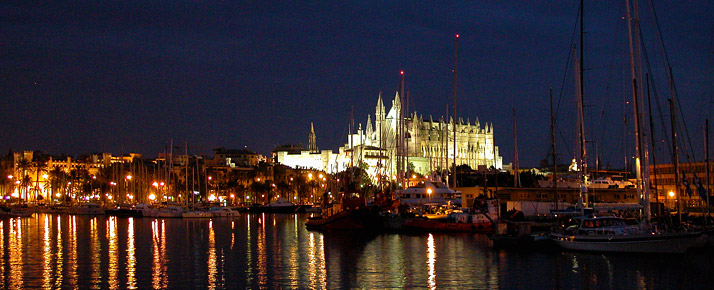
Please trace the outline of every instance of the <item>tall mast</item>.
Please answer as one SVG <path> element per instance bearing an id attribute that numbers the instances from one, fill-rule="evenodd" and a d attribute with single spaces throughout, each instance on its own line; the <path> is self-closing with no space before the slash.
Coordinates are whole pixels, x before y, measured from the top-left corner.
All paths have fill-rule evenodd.
<path id="1" fill-rule="evenodd" d="M 647 94 L 648 113 L 649 119 L 649 124 L 650 132 L 654 132 L 654 123 L 652 115 L 652 108 L 651 104 L 652 104 L 650 92 L 649 78 L 650 79 L 648 74 L 646 74 Z M 659 203 L 659 196 L 657 188 L 658 188 L 658 178 L 656 154 L 653 154 L 652 157 L 653 170 L 653 174 L 654 178 L 653 183 L 655 190 L 655 202 Z M 653 152 L 656 152 L 655 145 L 656 145 L 655 138 L 654 134 L 650 134 L 650 140 L 652 147 Z M 657 207 L 657 213 L 658 217 L 662 217 L 661 208 Z M 664 193 L 665 203 L 666 204 L 667 197 Z"/>
<path id="2" fill-rule="evenodd" d="M 671 126 L 673 142 L 673 157 L 675 181 L 675 187 L 678 218 L 680 225 L 682 221 L 682 213 L 681 196 L 679 175 L 681 174 L 679 171 L 679 158 L 677 144 L 676 120 L 675 109 L 675 104 L 673 99 L 669 99 L 670 107 Z"/>
<path id="3" fill-rule="evenodd" d="M 398 138 L 396 141 L 398 147 L 397 152 L 397 165 L 398 169 L 397 172 L 398 176 L 397 178 L 400 188 L 406 188 L 406 185 L 404 183 L 404 153 L 404 130 L 403 126 L 404 118 L 404 112 L 402 108 L 403 104 L 403 98 L 405 89 L 404 86 L 404 71 L 400 71 L 400 84 L 399 101 L 400 103 L 398 120 L 397 124 Z"/>
<path id="4" fill-rule="evenodd" d="M 635 28 L 634 35 L 639 37 L 639 27 L 637 6 L 637 0 L 633 0 L 633 9 L 636 17 L 631 17 L 629 0 L 626 0 L 626 6 L 628 26 L 628 32 L 633 96 L 633 104 L 635 123 L 635 132 L 636 160 L 635 160 L 637 179 L 637 189 L 638 197 L 643 207 L 644 215 L 648 223 L 651 215 L 650 210 L 648 167 L 648 154 L 646 148 L 646 138 L 643 138 L 645 130 L 643 126 L 644 122 L 642 111 L 642 102 L 639 100 L 641 95 L 637 80 L 641 79 L 639 67 L 639 54 L 640 48 L 639 41 L 635 42 L 633 36 L 633 23 Z M 637 44 L 637 50 L 633 47 Z"/>
<path id="5" fill-rule="evenodd" d="M 550 96 L 550 116 L 551 138 L 551 146 L 553 166 L 553 179 L 554 193 L 555 209 L 558 210 L 558 188 L 557 165 L 556 157 L 555 140 L 555 122 L 553 110 L 553 104 L 552 83 L 549 88 Z"/>
<path id="6" fill-rule="evenodd" d="M 514 187 L 520 187 L 519 165 L 518 162 L 519 161 L 518 154 L 517 139 L 516 128 L 517 130 L 516 123 L 516 117 L 515 108 L 512 108 L 513 116 L 513 128 L 514 150 Z M 494 158 L 496 158 L 495 154 L 494 153 Z"/>
<path id="7" fill-rule="evenodd" d="M 709 196 L 710 186 L 710 177 L 709 154 L 709 121 L 707 118 L 705 121 L 705 157 L 706 161 L 705 162 L 706 168 L 707 192 L 706 190 L 707 198 L 707 222 L 711 219 L 710 212 L 710 200 Z"/>
<path id="8" fill-rule="evenodd" d="M 456 34 L 454 44 L 455 42 L 454 53 L 454 80 L 453 93 L 454 97 L 453 114 L 453 132 L 454 136 L 453 145 L 454 154 L 453 161 L 453 177 L 452 188 L 455 188 L 457 186 L 456 169 L 457 147 L 457 126 L 456 128 L 457 119 L 456 121 L 457 116 L 456 112 L 457 100 L 457 70 L 458 48 L 458 39 L 460 35 Z"/>
<path id="9" fill-rule="evenodd" d="M 577 141 L 578 142 L 577 155 L 578 174 L 580 186 L 580 195 L 579 197 L 581 205 L 581 214 L 584 214 L 584 207 L 586 207 L 588 203 L 587 198 L 587 166 L 584 125 L 583 98 L 581 93 L 582 85 L 581 73 L 582 69 L 575 50 L 574 51 L 575 56 L 576 86 L 577 118 L 577 127 L 576 129 L 578 138 Z"/>

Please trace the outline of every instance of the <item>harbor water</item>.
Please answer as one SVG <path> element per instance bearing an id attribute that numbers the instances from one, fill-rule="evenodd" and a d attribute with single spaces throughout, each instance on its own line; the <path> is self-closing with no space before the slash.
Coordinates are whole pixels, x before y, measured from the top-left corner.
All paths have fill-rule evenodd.
<path id="1" fill-rule="evenodd" d="M 120 218 L 109 216 L 78 216 L 35 213 L 32 217 L 0 219 L 0 285 L 2 289 L 355 289 L 689 289 L 709 289 L 714 283 L 714 254 L 702 251 L 678 255 L 620 255 L 559 252 L 528 252 L 493 249 L 487 236 L 480 234 L 425 233 L 415 234 L 393 233 L 372 234 L 345 231 L 323 232 L 308 231 L 304 224 L 307 218 L 306 214 L 244 214 L 238 217 L 203 219 Z"/>

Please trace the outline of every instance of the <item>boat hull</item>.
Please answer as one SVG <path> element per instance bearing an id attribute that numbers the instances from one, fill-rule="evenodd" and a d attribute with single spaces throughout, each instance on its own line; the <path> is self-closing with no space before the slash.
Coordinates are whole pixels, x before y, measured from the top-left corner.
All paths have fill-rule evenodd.
<path id="1" fill-rule="evenodd" d="M 683 253 L 692 248 L 703 246 L 704 241 L 702 237 L 701 233 L 665 233 L 661 234 L 640 234 L 624 236 L 584 236 L 584 237 L 553 234 L 551 236 L 554 242 L 560 247 L 567 250 L 593 252 L 639 253 Z"/>
<path id="2" fill-rule="evenodd" d="M 365 209 L 361 209 L 357 210 L 353 210 L 345 211 L 324 217 L 323 216 L 310 218 L 308 220 L 305 224 L 308 230 L 380 230 L 384 227 L 382 218 L 377 214 Z"/>

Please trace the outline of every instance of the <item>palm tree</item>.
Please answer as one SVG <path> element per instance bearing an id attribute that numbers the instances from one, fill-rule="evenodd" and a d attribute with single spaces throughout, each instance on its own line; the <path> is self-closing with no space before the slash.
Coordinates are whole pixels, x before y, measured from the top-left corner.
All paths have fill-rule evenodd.
<path id="1" fill-rule="evenodd" d="M 42 158 L 36 158 L 36 159 L 33 163 L 32 161 L 32 166 L 33 166 L 36 174 L 36 178 L 35 179 L 36 183 L 33 192 L 34 190 L 34 196 L 36 202 L 38 199 L 39 194 L 41 191 L 39 183 L 40 183 L 40 174 L 42 173 L 46 173 L 47 171 L 47 161 Z"/>
<path id="2" fill-rule="evenodd" d="M 24 193 L 27 199 L 29 200 L 29 190 L 28 190 L 32 185 L 32 179 L 29 175 L 25 175 L 21 177 L 19 186 L 24 190 Z"/>
<path id="3" fill-rule="evenodd" d="M 66 174 L 59 166 L 55 166 L 48 172 L 50 189 L 50 193 L 53 197 L 55 194 L 55 192 L 62 192 L 65 187 L 66 189 Z"/>
<path id="4" fill-rule="evenodd" d="M 27 159 L 23 158 L 22 158 L 18 160 L 16 164 L 16 168 L 20 170 L 20 174 L 17 179 L 18 180 L 20 181 L 21 186 L 24 181 L 25 177 L 27 176 L 27 172 L 32 166 L 32 162 Z M 20 199 L 22 202 L 23 193 L 19 192 L 20 194 Z M 25 187 L 25 194 L 27 191 L 27 187 Z M 20 191 L 22 191 L 22 187 L 21 189 Z M 31 180 L 30 183 L 31 185 Z"/>

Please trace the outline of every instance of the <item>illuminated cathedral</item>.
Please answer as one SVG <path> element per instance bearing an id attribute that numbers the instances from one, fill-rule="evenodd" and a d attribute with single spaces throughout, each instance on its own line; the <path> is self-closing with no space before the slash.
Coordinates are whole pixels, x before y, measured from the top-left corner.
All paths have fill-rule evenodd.
<path id="1" fill-rule="evenodd" d="M 499 148 L 494 143 L 493 125 L 486 123 L 482 124 L 477 120 L 473 123 L 459 117 L 455 125 L 452 119 L 446 120 L 442 117 L 435 121 L 430 115 L 427 120 L 416 112 L 403 116 L 399 93 L 396 94 L 389 112 L 385 107 L 380 92 L 374 115 L 368 115 L 364 127 L 360 122 L 355 130 L 349 133 L 345 144 L 335 153 L 331 150 L 317 150 L 315 128 L 311 125 L 308 150 L 297 152 L 280 151 L 275 152 L 278 162 L 292 167 L 312 168 L 330 173 L 340 172 L 352 166 L 365 167 L 371 177 L 375 178 L 380 175 L 396 178 L 397 174 L 413 169 L 417 173 L 425 175 L 451 168 L 455 159 L 456 166 L 467 165 L 475 170 L 481 166 L 502 169 L 502 158 L 499 154 Z"/>

